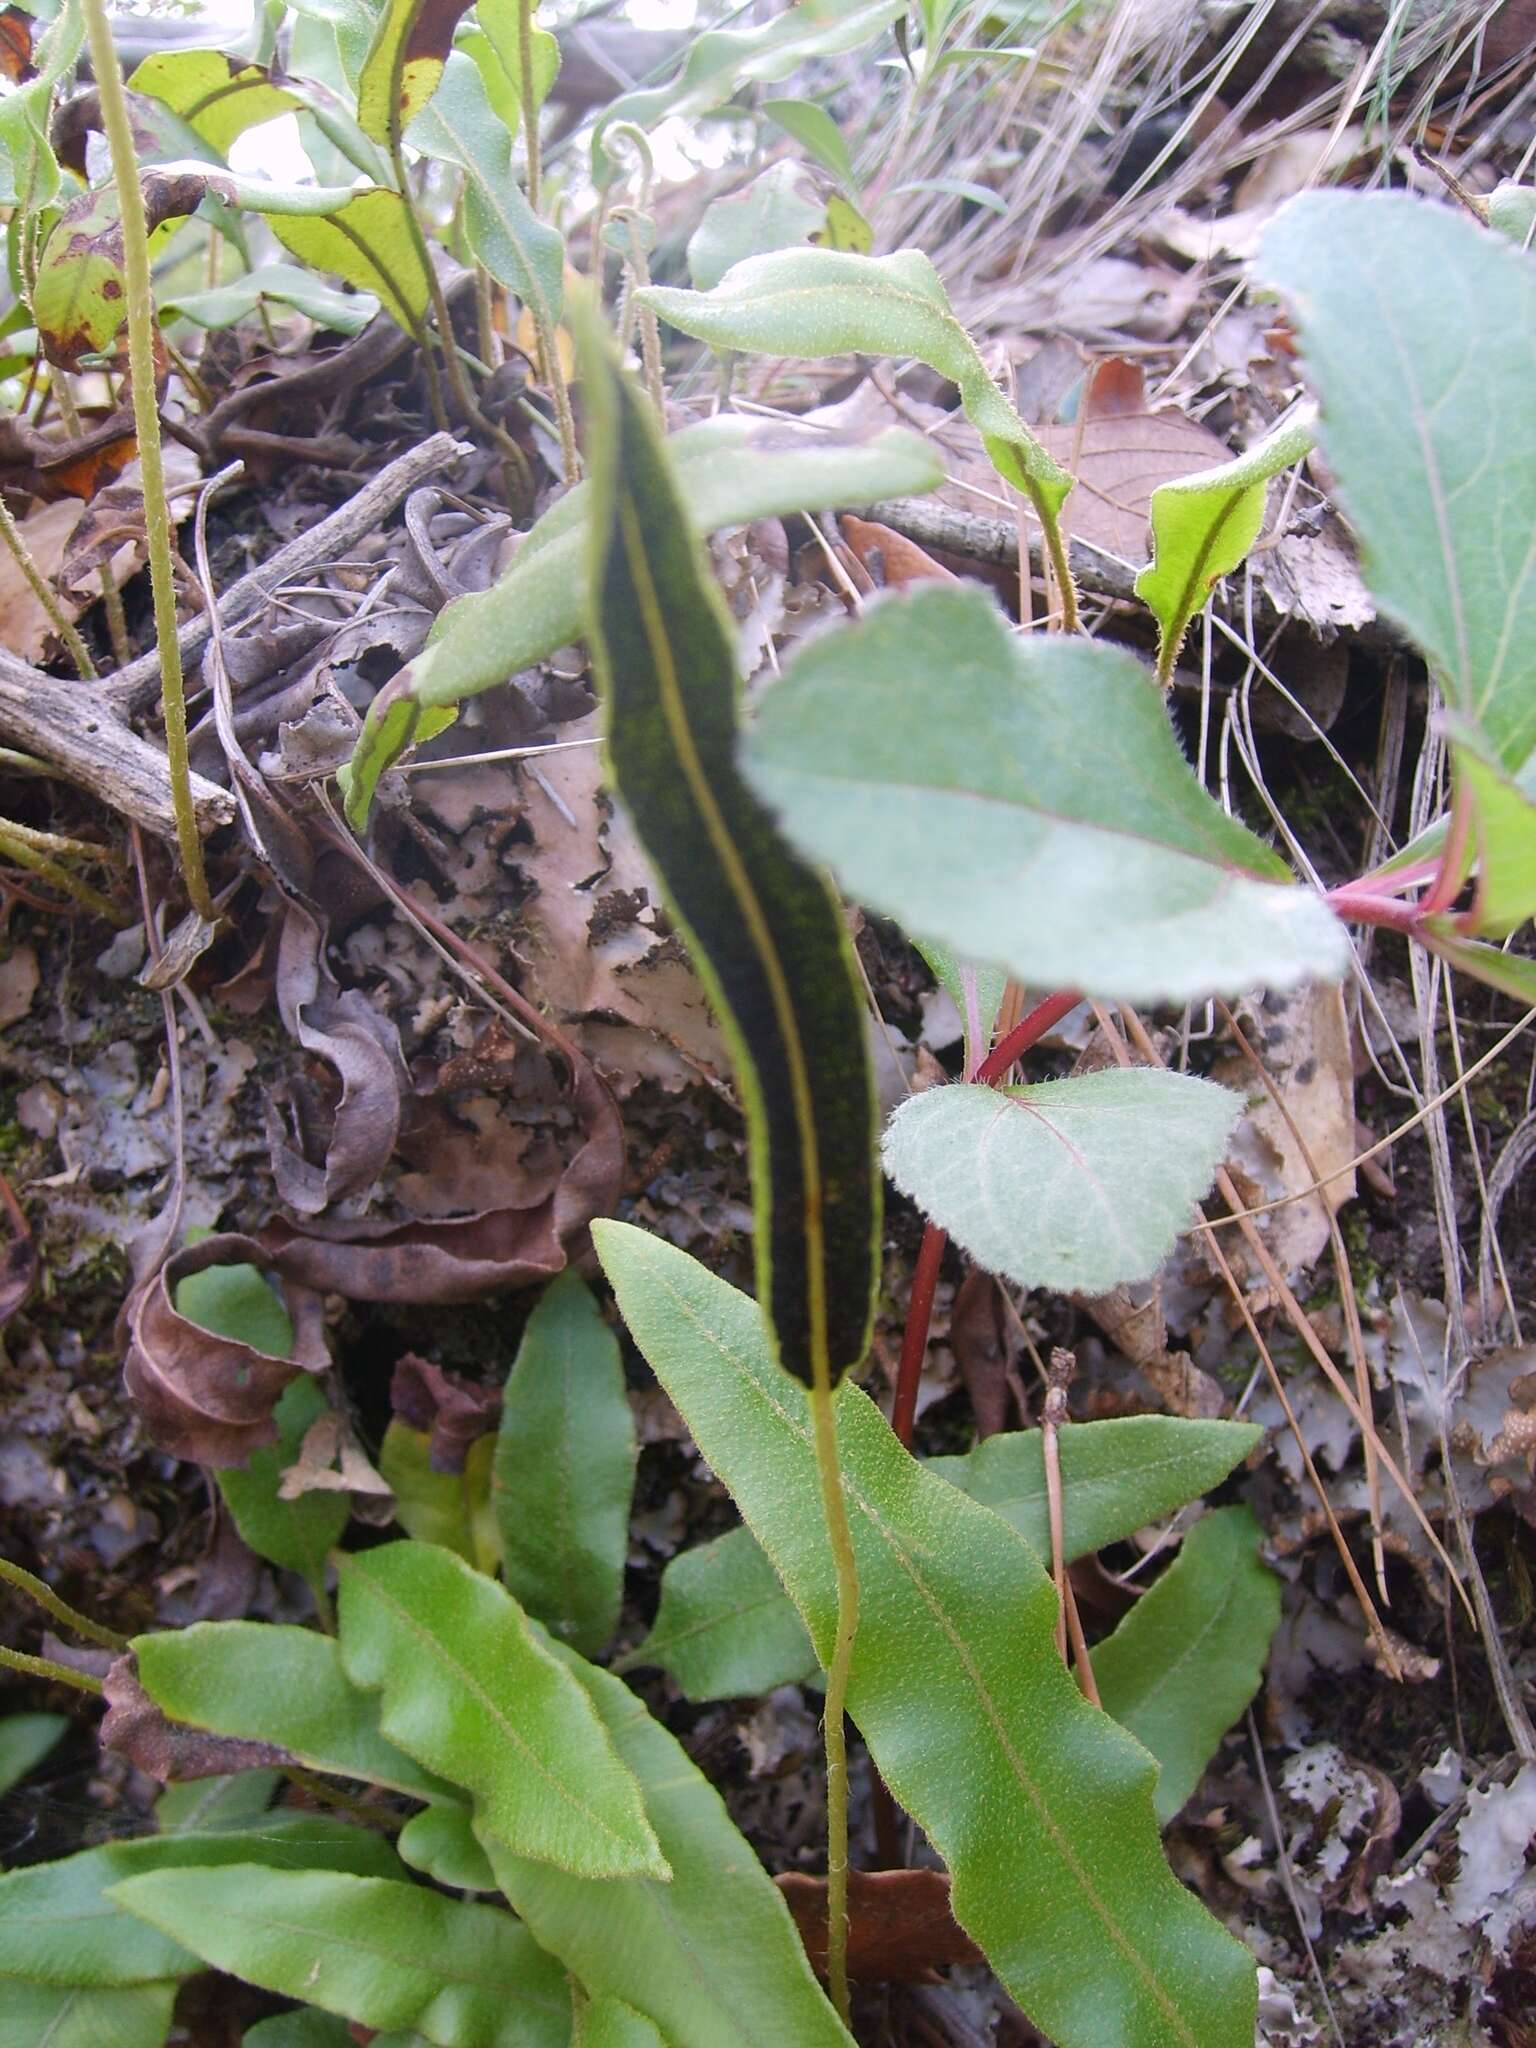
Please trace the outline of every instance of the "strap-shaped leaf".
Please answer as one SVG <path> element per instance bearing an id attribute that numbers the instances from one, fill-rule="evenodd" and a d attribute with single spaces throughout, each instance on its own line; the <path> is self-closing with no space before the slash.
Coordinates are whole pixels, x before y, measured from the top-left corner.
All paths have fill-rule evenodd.
<path id="1" fill-rule="evenodd" d="M 473 1831 L 470 1806 L 439 1799 L 415 1813 L 400 1831 L 396 1845 L 402 1861 L 432 1877 L 438 1884 L 452 1890 L 490 1892 L 498 1890 L 493 1873 Z"/>
<path id="2" fill-rule="evenodd" d="M 820 1668 L 799 1615 L 751 1528 L 743 1526 L 674 1557 L 663 1574 L 661 1599 L 651 1633 L 620 1662 L 622 1670 L 660 1664 L 692 1701 L 760 1695 L 780 1685 L 814 1681 Z M 1068 1561 L 1104 1548 L 1202 1495 L 1253 1449 L 1263 1433 L 1252 1424 L 1141 1416 L 1066 1425 L 1057 1436 L 1063 1500 L 1063 1552 Z M 1010 1522 L 1042 1560 L 1050 1555 L 1049 1514 L 1041 1431 L 1030 1429 L 1000 1433 L 965 1454 L 927 1460 L 927 1468 Z"/>
<path id="3" fill-rule="evenodd" d="M 336 1639 L 305 1628 L 232 1620 L 134 1638 L 140 1680 L 152 1699 L 171 1719 L 218 1734 L 276 1743 L 309 1768 L 384 1786 L 426 1799 L 452 1791 L 379 1732 L 379 1699 L 347 1678 Z"/>
<path id="4" fill-rule="evenodd" d="M 169 2033 L 179 1979 L 104 1990 L 75 1986 L 61 1988 L 34 1982 L 7 1982 L 0 1994 L 0 2048 L 125 2048 L 163 2048 Z"/>
<path id="5" fill-rule="evenodd" d="M 618 1344 L 590 1291 L 576 1275 L 567 1272 L 550 1284 L 528 1322 L 506 1387 L 492 1473 L 492 1501 L 501 1532 L 505 1582 L 526 1611 L 586 1656 L 600 1651 L 614 1630 L 621 1604 L 637 1447 Z"/>
<path id="6" fill-rule="evenodd" d="M 1364 574 L 1382 605 L 1417 642 L 1450 706 L 1481 726 L 1504 765 L 1517 772 L 1536 748 L 1536 411 L 1536 268 L 1522 251 L 1450 209 L 1399 194 L 1311 193 L 1292 201 L 1264 233 L 1258 268 L 1294 302 L 1308 375 L 1322 399 L 1320 437 L 1346 512 L 1361 541 Z"/>
<path id="7" fill-rule="evenodd" d="M 632 1775 L 624 1768 L 580 1688 L 554 1658 L 511 1596 L 455 1555 L 430 1544 L 403 1541 L 339 1560 L 339 1613 L 342 1662 L 354 1683 L 382 1689 L 381 1726 L 388 1737 L 425 1765 L 473 1793 L 478 1821 L 485 1830 L 523 1854 L 589 1877 L 669 1874 Z"/>
<path id="8" fill-rule="evenodd" d="M 449 55 L 437 93 L 410 126 L 410 145 L 439 160 L 456 165 L 464 174 L 464 224 L 474 253 L 495 278 L 554 325 L 563 304 L 564 242 L 559 232 L 534 214 L 511 168 L 512 138 L 491 104 L 481 72 L 471 57 L 458 50 Z"/>
<path id="9" fill-rule="evenodd" d="M 733 632 L 705 566 L 660 434 L 637 387 L 615 370 L 605 346 L 586 348 L 593 539 L 589 636 L 602 701 L 610 769 L 730 1041 L 750 1134 L 759 1292 L 783 1366 L 808 1383 L 825 1371 L 833 1379 L 863 1358 L 868 1345 L 877 1277 L 880 1185 L 874 1162 L 874 1095 L 851 948 L 839 905 L 825 879 L 791 852 L 736 767 L 737 687 Z"/>
<path id="10" fill-rule="evenodd" d="M 1024 1286 L 1096 1294 L 1150 1277 L 1189 1223 L 1195 1203 L 1208 1191 L 1245 1104 L 1238 1094 L 1196 1077 L 1146 1068 L 1104 1070 L 1007 1090 L 966 1083 L 927 1090 L 902 1102 L 887 1127 L 881 1150 L 890 1179 L 984 1268 Z"/>
<path id="11" fill-rule="evenodd" d="M 1157 1768 L 1143 1748 L 1084 1700 L 1054 1651 L 1055 1595 L 1045 1570 L 1016 1532 L 912 1461 L 864 1394 L 846 1383 L 838 1396 L 838 1437 L 864 1604 L 848 1702 L 884 1778 L 951 1868 L 954 1912 L 1031 2019 L 1064 2048 L 1251 2048 L 1257 1989 L 1253 1960 L 1175 1879 L 1161 1856 L 1151 1794 Z M 823 1657 L 830 1653 L 836 1617 L 832 1567 L 817 1526 L 818 1486 L 805 1396 L 774 1372 L 755 1305 L 677 1250 L 626 1225 L 598 1222 L 592 1234 L 633 1335 L 782 1574 Z"/>
<path id="12" fill-rule="evenodd" d="M 362 190 L 326 218 L 271 217 L 269 223 L 282 244 L 312 267 L 334 274 L 377 296 L 396 322 L 409 333 L 419 336 L 431 298 L 430 280 L 410 230 L 406 201 L 399 193 L 379 188 Z"/>
<path id="13" fill-rule="evenodd" d="M 766 694 L 743 753 L 747 776 L 807 854 L 826 861 L 853 896 L 972 961 L 1002 964 L 1027 984 L 1132 1000 L 1174 1000 L 1341 973 L 1349 957 L 1344 931 L 1320 897 L 1287 883 L 1284 864 L 1203 790 L 1185 760 L 1149 676 L 1125 653 L 1082 639 L 1016 637 L 980 590 L 930 586 L 874 604 L 859 622 L 808 646 Z"/>
<path id="14" fill-rule="evenodd" d="M 250 1863 L 208 1871 L 162 1870 L 113 1886 L 113 1900 L 214 1966 L 274 1992 L 298 1998 L 373 2028 L 413 2027 L 437 2048 L 566 2048 L 570 2031 L 570 1994 L 560 1967 L 504 1912 L 479 1904 L 457 1902 L 418 1886 L 333 1872 L 275 1872 Z"/>
<path id="15" fill-rule="evenodd" d="M 542 1946 L 556 1955 L 591 1994 L 618 1997 L 656 2024 L 670 2048 L 851 2048 L 849 2038 L 816 1982 L 782 1897 L 732 1822 L 718 1793 L 679 1745 L 622 1682 L 552 1642 L 551 1649 L 586 1693 L 622 1758 L 644 1788 L 647 1811 L 673 1874 L 670 1884 L 644 1878 L 597 1882 L 514 1857 L 486 1836 L 483 1841 L 504 1893 Z M 756 1343 L 767 1353 L 759 1322 Z"/>
<path id="16" fill-rule="evenodd" d="M 581 635 L 586 624 L 589 482 L 566 492 L 525 537 L 509 570 L 490 589 L 455 600 L 440 615 L 425 650 L 372 701 L 353 760 L 341 774 L 349 818 L 361 830 L 380 774 L 411 745 L 426 739 L 452 719 L 445 707 L 506 682 L 513 674 Z M 929 444 L 901 428 L 859 437 L 831 436 L 794 421 L 767 422 L 725 413 L 679 433 L 668 442 L 691 531 L 700 538 L 720 526 L 819 506 L 871 502 L 885 496 L 928 492 L 942 481 L 943 469 Z"/>
<path id="17" fill-rule="evenodd" d="M 635 296 L 673 326 L 720 349 L 809 358 L 849 354 L 918 358 L 952 381 L 998 472 L 1031 498 L 1043 520 L 1053 527 L 1074 478 L 1050 456 L 999 390 L 969 335 L 956 319 L 939 276 L 923 252 L 907 248 L 879 258 L 815 247 L 773 252 L 739 261 L 708 293 L 653 286 Z"/>
<path id="18" fill-rule="evenodd" d="M 1168 1822 L 1188 1799 L 1227 1728 L 1237 1720 L 1257 1691 L 1280 1612 L 1280 1583 L 1258 1556 L 1261 1530 L 1247 1507 L 1229 1507 L 1204 1515 L 1185 1538 L 1177 1559 L 1091 1655 L 1104 1709 L 1129 1729 L 1157 1756 L 1161 1768 L 1154 1801 L 1160 1821 Z"/>
<path id="19" fill-rule="evenodd" d="M 190 1869 L 198 1879 L 222 1866 L 263 1864 L 293 1870 L 322 1867 L 375 1876 L 399 1872 L 393 1851 L 380 1835 L 333 1817 L 289 1813 L 266 1816 L 259 1833 L 235 1831 L 148 1837 L 106 1845 L 0 1876 L 0 2012 L 7 2004 L 6 1980 L 22 1978 L 64 1989 L 83 1987 L 107 1989 L 186 1976 L 197 1968 L 196 1956 L 174 1939 L 124 1912 L 111 1894 L 116 1883 L 144 1872 Z"/>
<path id="20" fill-rule="evenodd" d="M 399 135 L 424 108 L 440 82 L 459 18 L 466 12 L 471 0 L 385 0 L 359 81 L 356 119 L 366 135 L 382 144 Z"/>
<path id="21" fill-rule="evenodd" d="M 1136 578 L 1135 593 L 1151 608 L 1159 623 L 1158 673 L 1165 684 L 1171 681 L 1174 663 L 1187 629 L 1217 579 L 1241 566 L 1263 528 L 1268 482 L 1307 454 L 1314 441 L 1311 411 L 1285 423 L 1233 461 L 1156 487 L 1150 505 L 1153 560 Z"/>

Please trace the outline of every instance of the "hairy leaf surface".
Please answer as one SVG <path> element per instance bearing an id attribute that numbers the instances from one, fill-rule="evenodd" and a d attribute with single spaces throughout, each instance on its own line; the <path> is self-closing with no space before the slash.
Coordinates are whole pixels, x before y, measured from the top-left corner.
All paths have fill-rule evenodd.
<path id="1" fill-rule="evenodd" d="M 954 1912 L 1032 2020 L 1065 2048 L 1251 2048 L 1257 1999 L 1253 1960 L 1173 1877 L 1160 1852 L 1151 1795 L 1157 1766 L 1135 1741 L 1085 1701 L 1054 1651 L 1055 1595 L 1043 1566 L 1014 1530 L 913 1461 L 868 1398 L 847 1382 L 838 1397 L 838 1439 L 864 1603 L 848 1701 L 881 1774 L 951 1868 Z M 593 1238 L 633 1335 L 782 1574 L 823 1657 L 830 1654 L 836 1607 L 832 1565 L 818 1525 L 818 1490 L 806 1396 L 774 1371 L 755 1305 L 679 1251 L 624 1224 L 597 1222 Z"/>
<path id="2" fill-rule="evenodd" d="M 721 349 L 810 358 L 851 353 L 919 359 L 956 384 L 967 416 L 978 430 L 998 472 L 1030 497 L 1043 517 L 1054 519 L 1073 481 L 1032 434 L 994 382 L 972 340 L 955 317 L 939 276 L 924 253 L 911 248 L 878 258 L 823 248 L 782 250 L 740 261 L 708 293 L 653 286 L 635 296 L 670 324 Z"/>
<path id="3" fill-rule="evenodd" d="M 642 1872 L 664 1878 L 668 1869 L 645 1815 L 638 1785 L 619 1759 L 579 1685 L 549 1652 L 511 1596 L 455 1555 L 428 1544 L 401 1542 L 347 1557 L 340 1564 L 339 1616 L 343 1665 L 354 1683 L 382 1689 L 381 1725 L 387 1737 L 429 1768 L 472 1792 L 482 1828 L 521 1853 L 585 1876 L 612 1877 Z"/>
<path id="4" fill-rule="evenodd" d="M 827 862 L 853 896 L 968 959 L 1002 965 L 1027 984 L 1139 1001 L 1172 1000 L 1342 973 L 1348 954 L 1344 931 L 1321 898 L 1287 883 L 1282 862 L 1203 791 L 1182 755 L 1151 680 L 1127 654 L 1084 640 L 1017 638 L 981 591 L 931 586 L 875 604 L 859 622 L 808 646 L 766 694 L 742 757 L 748 777 L 804 851 Z"/>
<path id="5" fill-rule="evenodd" d="M 1383 606 L 1418 643 L 1451 707 L 1481 725 L 1503 764 L 1517 772 L 1536 749 L 1536 411 L 1536 270 L 1523 252 L 1450 209 L 1401 194 L 1312 192 L 1291 202 L 1264 233 L 1258 267 L 1295 305 L 1307 371 L 1322 398 L 1321 441 L 1362 549 L 1364 574 Z"/>
<path id="6" fill-rule="evenodd" d="M 540 1943 L 566 1965 L 590 1993 L 618 1997 L 656 2024 L 670 2048 L 849 2048 L 850 2040 L 817 1984 L 783 1898 L 733 1824 L 719 1795 L 678 1744 L 622 1682 L 554 1643 L 550 1647 L 588 1696 L 624 1761 L 644 1788 L 647 1810 L 673 1874 L 670 1884 L 643 1877 L 599 1883 L 514 1857 L 487 1835 L 483 1841 L 504 1893 Z"/>

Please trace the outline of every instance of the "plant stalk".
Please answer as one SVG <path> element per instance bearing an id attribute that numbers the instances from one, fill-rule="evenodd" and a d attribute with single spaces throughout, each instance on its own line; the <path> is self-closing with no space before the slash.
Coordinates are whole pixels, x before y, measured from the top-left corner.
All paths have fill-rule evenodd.
<path id="1" fill-rule="evenodd" d="M 0 1668 L 10 1668 L 23 1674 L 67 1685 L 99 1697 L 103 1691 L 102 1681 L 90 1674 L 78 1671 L 49 1659 L 16 1651 L 0 1643 Z"/>
<path id="2" fill-rule="evenodd" d="M 538 111 L 533 102 L 532 58 L 532 0 L 518 0 L 518 52 L 521 77 L 519 81 L 524 130 L 526 195 L 531 209 L 536 215 L 539 209 L 541 168 Z"/>
<path id="3" fill-rule="evenodd" d="M 184 683 L 178 634 L 170 520 L 163 470 L 154 356 L 154 305 L 146 220 L 125 92 L 104 0 L 83 0 L 91 57 L 119 200 L 126 290 L 130 383 L 139 456 L 156 637 L 160 657 L 168 765 L 178 845 L 189 902 L 198 915 L 212 924 L 218 921 L 207 881 L 190 780 Z"/>
<path id="4" fill-rule="evenodd" d="M 0 1556 L 0 1576 L 34 1601 L 71 1632 L 120 1654 L 128 1649 L 127 1639 L 69 1606 L 42 1580 L 7 1558 Z"/>
<path id="5" fill-rule="evenodd" d="M 859 1610 L 859 1583 L 838 1458 L 833 1389 L 825 1357 L 815 1359 L 816 1380 L 809 1397 L 824 1513 L 837 1582 L 837 1617 L 833 1655 L 827 1671 L 823 1733 L 827 1775 L 827 1979 L 832 2002 L 845 2027 L 850 2025 L 850 1999 L 847 1969 L 848 1921 L 848 1774 L 845 1729 L 846 1698 Z"/>

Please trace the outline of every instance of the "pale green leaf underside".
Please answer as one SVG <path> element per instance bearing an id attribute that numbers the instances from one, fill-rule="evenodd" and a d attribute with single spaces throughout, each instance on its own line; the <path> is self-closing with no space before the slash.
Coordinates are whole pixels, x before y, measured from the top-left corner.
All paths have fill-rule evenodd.
<path id="1" fill-rule="evenodd" d="M 1238 1719 L 1258 1689 L 1280 1610 L 1280 1583 L 1259 1558 L 1260 1528 L 1247 1507 L 1229 1507 L 1204 1515 L 1185 1538 L 1177 1559 L 1091 1655 L 1104 1709 L 1126 1726 L 1158 1757 L 1161 1768 L 1155 1799 L 1160 1821 L 1168 1822 L 1187 1801 L 1226 1730 Z"/>
<path id="2" fill-rule="evenodd" d="M 473 59 L 461 51 L 451 51 L 434 97 L 411 125 L 407 139 L 414 148 L 463 170 L 465 227 L 474 253 L 497 280 L 532 306 L 552 324 L 559 318 L 563 302 L 564 244 L 560 233 L 534 215 L 511 168 L 512 138 L 490 104 L 482 76 Z"/>
<path id="3" fill-rule="evenodd" d="M 1481 725 L 1502 762 L 1517 771 L 1536 748 L 1536 404 L 1536 268 L 1523 252 L 1448 208 L 1399 194 L 1313 193 L 1291 201 L 1264 234 L 1257 270 L 1286 293 L 1297 313 L 1306 368 L 1323 404 L 1320 436 L 1346 512 L 1360 540 L 1365 576 L 1382 605 L 1421 646 L 1450 706 Z"/>
<path id="4" fill-rule="evenodd" d="M 943 481 L 942 465 L 929 445 L 904 429 L 888 429 L 853 442 L 789 422 L 766 422 L 728 413 L 678 433 L 668 441 L 693 529 L 702 537 L 724 525 L 805 509 L 926 492 Z M 565 495 L 526 536 L 510 570 L 489 590 L 457 599 L 439 618 L 425 652 L 413 663 L 413 694 L 428 704 L 449 704 L 495 685 L 581 635 L 586 608 L 588 491 L 584 483 Z"/>
<path id="5" fill-rule="evenodd" d="M 850 2048 L 850 2039 L 817 1984 L 782 1897 L 729 1817 L 719 1795 L 678 1744 L 621 1681 L 552 1643 L 551 1650 L 585 1691 L 625 1763 L 644 1787 L 647 1811 L 673 1873 L 670 1884 L 647 1878 L 593 1881 L 517 1858 L 486 1837 L 483 1842 L 504 1893 L 541 1945 L 565 1964 L 589 1993 L 620 1998 L 658 2026 L 670 2048 Z"/>
<path id="6" fill-rule="evenodd" d="M 250 1864 L 209 1871 L 161 1871 L 127 1880 L 113 1888 L 115 1901 L 231 1975 L 376 2028 L 413 2027 L 438 2048 L 567 2048 L 571 1998 L 562 1971 L 506 1913 L 487 1906 L 454 1901 L 418 1886 L 328 1872 L 278 1873 Z"/>
<path id="7" fill-rule="evenodd" d="M 805 245 L 826 223 L 826 204 L 817 200 L 803 169 L 791 159 L 772 166 L 740 192 L 711 202 L 686 246 L 689 272 L 696 290 L 708 291 L 738 262 L 754 255 Z"/>
<path id="8" fill-rule="evenodd" d="M 751 1530 L 743 1526 L 673 1558 L 663 1576 L 661 1600 L 652 1632 L 624 1661 L 625 1668 L 660 1663 L 691 1700 L 763 1694 L 780 1685 L 813 1681 L 820 1669 L 805 1629 L 776 1572 Z M 1144 1416 L 1066 1426 L 1057 1439 L 1063 1486 L 1063 1543 L 1068 1561 L 1126 1537 L 1216 1485 L 1260 1438 L 1251 1424 Z M 1042 1559 L 1049 1555 L 1048 1505 L 1041 1434 L 1037 1429 L 999 1433 L 967 1454 L 930 1459 L 926 1467 L 1010 1522 Z"/>
<path id="9" fill-rule="evenodd" d="M 970 959 L 999 964 L 1033 987 L 1067 987 L 1130 1001 L 1175 1000 L 1342 973 L 1348 957 L 1344 931 L 1321 899 L 1284 881 L 1284 864 L 1205 794 L 1182 756 L 1152 682 L 1129 656 L 1093 642 L 1017 638 L 980 591 L 929 588 L 874 604 L 859 622 L 807 647 L 766 695 L 743 749 L 746 773 L 801 848 L 830 866 L 850 895 Z"/>
<path id="10" fill-rule="evenodd" d="M 584 1876 L 613 1877 L 645 1872 L 665 1879 L 668 1869 L 645 1816 L 640 1789 L 619 1758 L 579 1685 L 551 1654 L 510 1595 L 453 1553 L 422 1542 L 400 1542 L 347 1558 L 341 1563 L 338 1605 L 342 1661 L 354 1684 L 382 1689 L 381 1726 L 387 1736 L 428 1768 L 471 1791 L 480 1828 L 523 1854 Z"/>
<path id="11" fill-rule="evenodd" d="M 864 1394 L 846 1381 L 836 1401 L 840 1455 L 863 1597 L 848 1705 L 884 1778 L 951 1868 L 954 1911 L 1028 2015 L 1063 2048 L 1251 2048 L 1257 1997 L 1253 1961 L 1175 1880 L 1160 1854 L 1151 1794 L 1157 1766 L 1135 1741 L 1085 1702 L 1054 1652 L 1055 1592 L 1029 1546 L 1000 1519 L 915 1463 Z M 626 1225 L 597 1222 L 593 1237 L 632 1333 L 784 1578 L 823 1653 L 835 1633 L 836 1587 L 823 1533 L 806 1394 L 772 1363 L 758 1307 L 677 1250 Z"/>
<path id="12" fill-rule="evenodd" d="M 1105 1070 L 1012 1090 L 960 1084 L 927 1090 L 904 1100 L 886 1128 L 881 1151 L 892 1182 L 982 1266 L 1021 1285 L 1095 1294 L 1151 1277 L 1189 1222 L 1196 1202 L 1208 1191 L 1244 1105 L 1241 1096 L 1207 1081 L 1150 1068 Z"/>
<path id="13" fill-rule="evenodd" d="M 1058 510 L 1074 479 L 1053 460 L 999 391 L 969 335 L 956 319 L 937 273 L 923 252 L 907 248 L 879 258 L 813 246 L 764 254 L 736 263 L 709 293 L 651 286 L 635 297 L 676 328 L 719 349 L 806 358 L 854 354 L 920 359 L 956 384 L 964 408 L 1000 474 L 1052 511 Z"/>

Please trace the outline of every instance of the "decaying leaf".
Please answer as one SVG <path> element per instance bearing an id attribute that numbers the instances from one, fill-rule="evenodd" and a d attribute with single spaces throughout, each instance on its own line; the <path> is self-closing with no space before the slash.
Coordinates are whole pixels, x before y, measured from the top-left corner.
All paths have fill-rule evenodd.
<path id="1" fill-rule="evenodd" d="M 501 1389 L 468 1379 L 409 1352 L 397 1361 L 391 1383 L 390 1398 L 392 1412 L 416 1430 L 430 1435 L 430 1465 L 435 1473 L 462 1473 L 467 1452 L 476 1441 L 495 1430 L 502 1403 Z"/>
<path id="2" fill-rule="evenodd" d="M 356 989 L 339 990 L 323 958 L 323 933 L 317 919 L 299 903 L 290 903 L 284 922 L 277 963 L 276 994 L 283 1023 L 301 1048 L 325 1061 L 339 1079 L 341 1092 L 332 1116 L 323 1165 L 313 1164 L 303 1144 L 290 1141 L 273 1104 L 268 1108 L 268 1132 L 278 1190 L 285 1203 L 301 1215 L 314 1217 L 349 1197 L 367 1199 L 392 1155 L 399 1131 L 402 1095 L 408 1083 L 397 1027 Z M 300 1132 L 309 1120 L 299 1111 Z"/>
<path id="3" fill-rule="evenodd" d="M 162 1784 L 220 1776 L 250 1769 L 284 1767 L 296 1761 L 283 1748 L 264 1742 L 214 1734 L 170 1722 L 138 1681 L 136 1657 L 129 1653 L 114 1660 L 103 1677 L 103 1692 L 109 1707 L 98 1732 L 102 1749 L 121 1755 Z"/>
<path id="4" fill-rule="evenodd" d="M 294 1335 L 291 1357 L 273 1357 L 234 1339 L 217 1336 L 181 1315 L 174 1305 L 174 1288 L 181 1278 L 217 1265 L 252 1264 L 264 1272 L 275 1270 L 269 1255 L 252 1238 L 223 1232 L 176 1254 L 131 1293 L 124 1311 L 129 1341 L 123 1376 L 155 1442 L 175 1456 L 220 1468 L 241 1464 L 251 1452 L 277 1440 L 271 1412 L 282 1389 L 300 1371 L 321 1372 L 329 1365 L 319 1298 L 285 1273 L 279 1274 Z"/>
<path id="5" fill-rule="evenodd" d="M 956 1923 L 949 1907 L 950 1879 L 942 1871 L 921 1868 L 849 1873 L 849 1976 L 863 1982 L 930 1982 L 941 1966 L 982 1961 L 982 1953 Z M 814 1966 L 822 1971 L 826 1953 L 826 1879 L 787 1872 L 776 1879 Z"/>
<path id="6" fill-rule="evenodd" d="M 6 1177 L 0 1173 L 0 1206 L 4 1213 L 5 1240 L 0 1249 L 0 1329 L 23 1306 L 36 1283 L 38 1268 L 36 1243 L 26 1217 Z"/>

